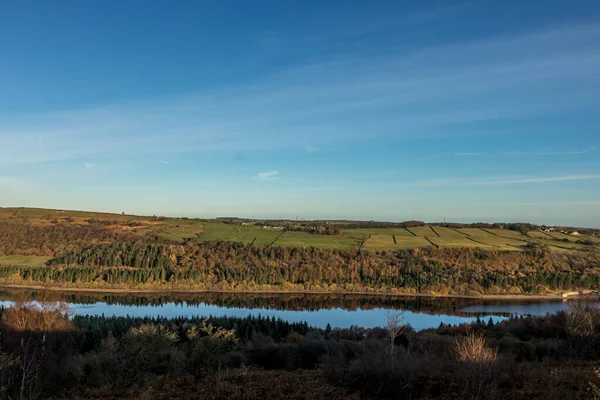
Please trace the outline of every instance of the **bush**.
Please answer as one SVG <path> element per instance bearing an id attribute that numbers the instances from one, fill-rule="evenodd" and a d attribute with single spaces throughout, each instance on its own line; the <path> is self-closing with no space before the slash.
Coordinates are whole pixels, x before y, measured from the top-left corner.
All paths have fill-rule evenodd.
<path id="1" fill-rule="evenodd" d="M 456 346 L 457 356 L 460 361 L 476 364 L 482 364 L 493 363 L 497 357 L 497 350 L 489 348 L 486 344 L 485 339 L 482 335 L 470 332 L 465 336 L 456 339 Z"/>

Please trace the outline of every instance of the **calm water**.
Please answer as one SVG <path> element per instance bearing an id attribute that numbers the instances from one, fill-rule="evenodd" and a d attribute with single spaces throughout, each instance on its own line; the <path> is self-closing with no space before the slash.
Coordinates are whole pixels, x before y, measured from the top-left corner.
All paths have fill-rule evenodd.
<path id="1" fill-rule="evenodd" d="M 562 301 L 485 301 L 474 299 L 398 298 L 381 296 L 285 294 L 281 295 L 259 294 L 128 294 L 124 295 L 90 294 L 64 294 L 52 294 L 50 300 L 63 300 L 70 304 L 75 314 L 84 315 L 128 316 L 162 316 L 166 317 L 187 316 L 229 316 L 244 317 L 249 315 L 279 318 L 290 321 L 305 321 L 310 325 L 324 328 L 329 323 L 333 327 L 349 327 L 353 325 L 368 327 L 383 326 L 388 310 L 405 310 L 405 320 L 416 330 L 438 327 L 440 323 L 451 324 L 459 324 L 476 320 L 478 316 L 486 321 L 491 317 L 495 322 L 504 319 L 511 315 L 546 315 L 569 309 L 569 303 Z M 47 295 L 34 291 L 0 291 L 0 305 L 9 306 L 15 298 L 26 299 L 40 299 Z"/>

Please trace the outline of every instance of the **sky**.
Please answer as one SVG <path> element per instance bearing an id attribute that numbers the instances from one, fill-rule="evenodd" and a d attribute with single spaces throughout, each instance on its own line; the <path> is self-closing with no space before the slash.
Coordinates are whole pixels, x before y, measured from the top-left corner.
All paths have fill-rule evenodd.
<path id="1" fill-rule="evenodd" d="M 0 206 L 21 206 L 195 217 L 231 216 L 273 218 L 456 221 L 519 221 L 600 228 L 600 1 L 540 1 L 261 1 L 55 0 L 0 0 Z"/>

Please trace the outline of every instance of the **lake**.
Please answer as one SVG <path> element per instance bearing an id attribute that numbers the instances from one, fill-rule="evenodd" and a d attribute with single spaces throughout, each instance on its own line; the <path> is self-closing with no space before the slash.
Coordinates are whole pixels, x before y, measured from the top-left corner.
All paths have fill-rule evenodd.
<path id="1" fill-rule="evenodd" d="M 309 325 L 324 328 L 328 323 L 333 327 L 345 328 L 353 325 L 365 327 L 383 326 L 387 313 L 391 310 L 404 310 L 406 322 L 417 330 L 438 327 L 441 323 L 453 325 L 475 321 L 478 317 L 486 321 L 490 318 L 496 322 L 505 319 L 512 315 L 546 315 L 569 309 L 569 302 L 561 300 L 492 300 L 453 298 L 371 296 L 343 294 L 284 294 L 188 293 L 139 293 L 115 294 L 79 292 L 43 292 L 31 290 L 0 290 L 0 305 L 10 306 L 14 300 L 60 300 L 69 303 L 75 314 L 84 315 L 189 317 L 194 316 L 227 316 L 244 317 L 249 315 L 280 318 L 289 321 L 306 321 Z"/>

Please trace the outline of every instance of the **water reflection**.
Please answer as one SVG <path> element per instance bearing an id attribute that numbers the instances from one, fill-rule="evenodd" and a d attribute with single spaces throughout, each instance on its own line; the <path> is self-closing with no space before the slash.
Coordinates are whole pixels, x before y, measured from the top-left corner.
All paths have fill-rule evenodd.
<path id="1" fill-rule="evenodd" d="M 77 315 L 138 316 L 190 317 L 195 316 L 231 316 L 244 317 L 250 315 L 279 318 L 295 322 L 305 321 L 310 325 L 324 328 L 328 323 L 333 327 L 349 327 L 353 325 L 368 327 L 380 326 L 384 324 L 386 313 L 393 309 L 406 310 L 405 320 L 416 330 L 436 327 L 441 324 L 457 324 L 475 321 L 479 316 L 486 321 L 491 317 L 496 322 L 513 314 L 532 315 L 544 315 L 568 308 L 567 303 L 560 301 L 499 301 L 456 298 L 406 297 L 324 294 L 279 294 L 185 293 L 108 294 L 104 293 L 53 293 L 25 290 L 0 290 L 0 303 L 7 306 L 10 301 L 46 298 L 67 301 Z"/>
<path id="2" fill-rule="evenodd" d="M 119 304 L 109 304 L 101 302 L 93 304 L 72 304 L 76 314 L 85 315 L 128 316 L 164 316 L 173 317 L 182 316 L 186 317 L 199 316 L 227 316 L 244 317 L 249 315 L 280 318 L 292 322 L 300 322 L 305 321 L 310 325 L 325 328 L 328 323 L 333 327 L 349 327 L 353 325 L 368 327 L 383 326 L 389 308 L 376 308 L 365 310 L 359 308 L 351 310 L 339 308 L 333 308 L 308 311 L 304 310 L 298 311 L 261 308 L 247 308 L 225 307 L 203 303 L 199 304 L 181 304 L 169 303 L 158 306 L 131 306 Z M 428 314 L 407 310 L 405 314 L 406 321 L 414 328 L 418 330 L 439 326 L 442 322 L 446 324 L 458 324 L 466 322 L 475 321 L 477 317 L 456 316 L 444 314 Z M 507 318 L 500 316 L 491 317 L 496 321 Z"/>

